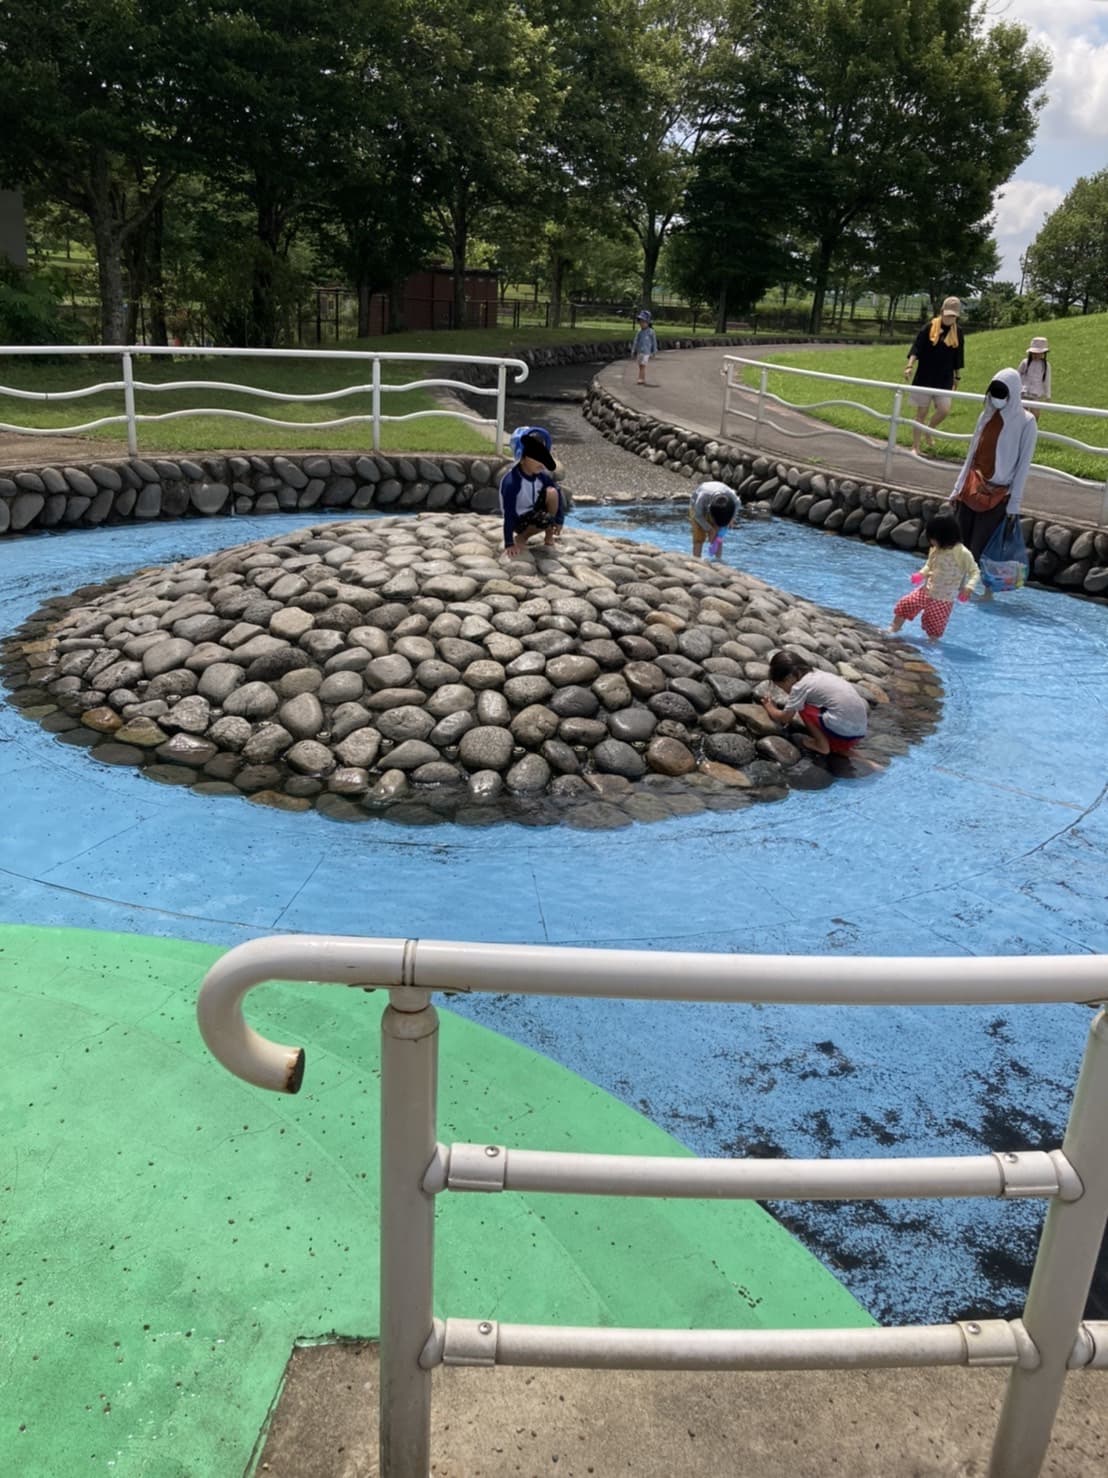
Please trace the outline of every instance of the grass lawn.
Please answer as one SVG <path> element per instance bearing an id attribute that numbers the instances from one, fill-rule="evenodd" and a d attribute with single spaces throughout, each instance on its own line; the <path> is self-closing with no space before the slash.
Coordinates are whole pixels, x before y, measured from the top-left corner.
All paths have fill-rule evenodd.
<path id="1" fill-rule="evenodd" d="M 1050 340 L 1054 401 L 1108 409 L 1108 358 L 1104 350 L 1108 313 L 967 335 L 965 372 L 960 389 L 981 395 L 999 368 L 1018 365 L 1032 336 L 1041 333 Z M 774 354 L 776 364 L 901 384 L 909 345 L 905 343 Z M 833 397 L 855 400 L 888 415 L 892 407 L 892 391 L 820 382 L 771 373 L 767 389 L 797 405 Z M 1035 461 L 1096 481 L 1108 477 L 1108 457 L 1054 444 L 1040 435 Z M 1108 419 L 1045 413 L 1040 420 L 1040 432 L 1053 431 L 1108 450 Z M 831 424 L 884 440 L 888 430 L 875 420 L 849 407 L 831 406 L 810 413 Z M 981 405 L 957 401 L 942 430 L 971 433 Z M 937 455 L 959 463 L 965 455 L 966 443 L 937 443 Z M 744 383 L 757 386 L 758 371 L 747 370 Z M 910 446 L 912 433 L 902 426 L 899 441 Z M 905 401 L 903 412 L 912 413 Z"/>

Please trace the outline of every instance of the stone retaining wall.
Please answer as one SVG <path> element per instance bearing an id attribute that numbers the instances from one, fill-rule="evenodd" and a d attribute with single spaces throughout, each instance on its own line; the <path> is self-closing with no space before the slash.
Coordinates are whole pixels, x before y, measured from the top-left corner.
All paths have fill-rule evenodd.
<path id="1" fill-rule="evenodd" d="M 492 513 L 498 506 L 497 483 L 507 463 L 502 457 L 454 456 L 450 457 L 310 454 L 249 454 L 187 458 L 129 458 L 61 468 L 48 467 L 0 475 L 0 534 L 83 527 L 127 521 L 320 509 L 469 510 Z"/>
<path id="2" fill-rule="evenodd" d="M 657 465 L 697 482 L 711 478 L 733 486 L 745 503 L 760 503 L 772 512 L 836 532 L 912 550 L 924 550 L 928 546 L 923 524 L 944 502 L 936 496 L 884 484 L 852 480 L 755 452 L 732 442 L 701 435 L 632 410 L 595 382 L 588 393 L 583 414 L 607 439 Z M 1031 557 L 1031 581 L 1103 600 L 1108 589 L 1108 531 L 1027 516 L 1020 520 Z"/>

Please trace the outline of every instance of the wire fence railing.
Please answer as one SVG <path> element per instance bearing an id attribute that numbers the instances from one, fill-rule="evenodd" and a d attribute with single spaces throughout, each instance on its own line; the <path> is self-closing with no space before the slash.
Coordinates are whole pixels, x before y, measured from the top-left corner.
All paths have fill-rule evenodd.
<path id="1" fill-rule="evenodd" d="M 720 435 L 727 436 L 733 419 L 750 423 L 752 447 L 759 448 L 764 430 L 796 440 L 827 437 L 826 424 L 807 429 L 785 426 L 770 418 L 773 406 L 804 414 L 835 408 L 857 412 L 885 428 L 883 475 L 891 479 L 901 430 L 917 424 L 914 413 L 904 414 L 905 406 L 911 407 L 913 388 L 919 393 L 920 387 L 794 367 L 728 353 L 724 358 Z M 1108 446 L 1089 443 L 1039 426 L 1039 441 L 1062 446 L 1105 459 L 1105 477 L 1095 481 L 1042 462 L 1032 462 L 1032 470 L 1083 489 L 1100 499 L 1098 510 L 1090 501 L 1089 516 L 1102 524 L 1108 524 Z M 886 412 L 854 399 L 835 397 L 806 402 L 790 400 L 769 390 L 770 374 L 790 375 L 801 381 L 812 380 L 890 392 L 891 408 Z M 1108 422 L 1108 410 L 1053 402 L 1035 407 L 1043 415 L 1074 416 Z M 927 425 L 926 436 L 950 443 L 968 444 L 973 433 L 949 431 Z M 945 389 L 929 393 L 980 408 L 982 395 Z M 874 438 L 835 424 L 833 433 L 873 448 Z M 753 370 L 757 380 L 755 388 L 744 383 L 742 376 Z"/>
<path id="2" fill-rule="evenodd" d="M 110 356 L 119 359 L 122 377 L 73 390 L 32 390 L 0 384 L 0 395 L 41 405 L 67 402 L 113 392 L 122 393 L 122 411 L 76 424 L 43 426 L 0 422 L 0 431 L 31 436 L 75 435 L 107 426 L 125 426 L 129 455 L 139 455 L 139 426 L 195 417 L 220 417 L 284 429 L 317 430 L 363 424 L 371 428 L 372 449 L 380 450 L 382 425 L 426 419 L 449 419 L 491 430 L 498 453 L 504 447 L 507 377 L 511 370 L 514 384 L 522 383 L 530 373 L 523 359 L 495 356 L 344 350 L 229 349 L 196 347 L 54 345 L 50 346 L 0 346 L 0 357 Z M 140 356 L 237 360 L 256 359 L 309 362 L 336 361 L 366 365 L 369 379 L 323 391 L 303 393 L 220 380 L 196 379 L 145 381 L 135 378 L 135 359 Z M 155 413 L 139 413 L 136 396 L 198 390 L 245 395 L 286 404 L 329 403 L 367 393 L 371 398 L 370 412 L 317 420 L 286 420 L 220 405 L 191 407 Z M 383 397 L 411 390 L 450 390 L 495 399 L 495 415 L 488 417 L 471 416 L 460 409 L 442 407 L 391 415 L 382 411 Z M 381 365 L 432 364 L 486 367 L 496 371 L 496 385 L 489 387 L 454 378 L 425 377 L 401 383 L 385 382 Z"/>
<path id="3" fill-rule="evenodd" d="M 839 1160 L 697 1159 L 535 1151 L 499 1144 L 440 1143 L 437 1138 L 438 1025 L 432 992 L 454 992 L 720 1002 L 886 1006 L 1102 1002 L 1108 995 L 1108 960 L 1101 956 L 973 958 L 859 958 L 716 955 L 312 936 L 259 939 L 232 949 L 210 969 L 200 990 L 197 1019 L 207 1047 L 230 1072 L 259 1087 L 295 1094 L 304 1076 L 305 1050 L 270 1042 L 245 1024 L 241 1003 L 251 989 L 269 980 L 293 980 L 389 991 L 381 1026 L 380 1359 L 379 1440 L 381 1478 L 416 1478 L 431 1471 L 431 1371 L 443 1365 L 709 1370 L 859 1369 L 915 1366 L 1007 1367 L 1012 1372 L 992 1451 L 991 1478 L 1036 1478 L 1044 1461 L 1068 1372 L 1108 1368 L 1108 1322 L 1083 1318 L 1108 1215 L 1108 1011 L 1093 1017 L 1062 1146 L 1052 1149 L 1012 1147 L 972 1156 Z M 865 1199 L 918 1197 L 1040 1198 L 1050 1203 L 1024 1310 L 1016 1319 L 964 1319 L 945 1325 L 853 1329 L 687 1330 L 520 1325 L 487 1318 L 434 1316 L 435 1198 L 444 1192 L 490 1194 L 511 1192 L 765 1199 Z"/>

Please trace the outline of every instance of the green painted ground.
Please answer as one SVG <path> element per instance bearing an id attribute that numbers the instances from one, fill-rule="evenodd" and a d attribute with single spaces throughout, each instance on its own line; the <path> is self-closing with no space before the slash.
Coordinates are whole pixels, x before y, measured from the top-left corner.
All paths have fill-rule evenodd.
<path id="1" fill-rule="evenodd" d="M 967 335 L 965 375 L 959 389 L 981 395 L 998 368 L 1018 365 L 1033 335 L 1046 335 L 1051 345 L 1052 391 L 1055 402 L 1095 408 L 1108 408 L 1108 356 L 1103 352 L 1108 315 L 1102 313 Z M 789 366 L 902 384 L 908 339 L 893 344 L 774 353 L 774 361 Z M 768 389 L 796 404 L 837 397 L 859 401 L 887 415 L 892 411 L 891 391 L 868 389 L 770 374 Z M 1108 457 L 1053 444 L 1040 437 L 1035 461 L 1090 479 L 1103 479 L 1108 473 Z M 1108 450 L 1108 419 L 1042 414 L 1040 430 L 1056 432 Z M 835 407 L 810 412 L 814 417 L 836 426 L 883 439 L 887 428 L 859 411 Z M 966 434 L 972 430 L 981 406 L 957 401 L 942 429 Z M 938 442 L 938 455 L 958 463 L 965 457 L 965 444 Z M 756 387 L 759 372 L 747 369 L 744 383 Z M 911 431 L 901 428 L 900 444 L 911 445 Z M 905 401 L 904 414 L 913 413 Z"/>
<path id="2" fill-rule="evenodd" d="M 197 988 L 218 950 L 193 943 L 97 932 L 0 926 L 0 1023 L 10 1060 L 0 1122 L 3 1151 L 2 1321 L 7 1349 L 0 1471 L 31 1478 L 104 1471 L 130 1478 L 212 1478 L 244 1472 L 294 1339 L 377 1333 L 377 1028 L 383 997 L 336 988 L 277 984 L 254 993 L 252 1019 L 261 1032 L 308 1047 L 307 1085 L 298 1098 L 267 1094 L 234 1080 L 205 1053 L 193 1020 Z M 868 1315 L 808 1253 L 755 1205 L 504 1196 L 440 1199 L 437 1311 L 526 1321 L 726 1327 L 869 1324 Z M 667 1134 L 549 1060 L 443 1011 L 440 1138 L 495 1139 L 529 1147 L 682 1154 Z"/>

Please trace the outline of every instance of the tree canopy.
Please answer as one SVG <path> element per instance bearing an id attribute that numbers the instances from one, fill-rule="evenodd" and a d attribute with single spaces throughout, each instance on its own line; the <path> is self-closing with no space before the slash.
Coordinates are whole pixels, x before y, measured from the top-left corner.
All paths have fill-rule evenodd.
<path id="1" fill-rule="evenodd" d="M 749 308 L 771 284 L 807 282 L 813 290 L 811 328 L 819 329 L 828 291 L 855 296 L 867 284 L 890 294 L 977 290 L 996 272 L 990 217 L 994 195 L 1030 150 L 1048 64 L 1021 27 L 989 18 L 975 0 L 683 0 L 410 0 L 139 0 L 0 0 L 5 86 L 0 92 L 0 183 L 24 188 L 34 209 L 67 211 L 85 220 L 97 267 L 101 337 L 119 342 L 133 327 L 137 300 L 148 300 L 155 333 L 164 334 L 168 297 L 199 294 L 221 336 L 266 346 L 281 336 L 302 282 L 332 276 L 358 292 L 362 333 L 372 292 L 392 289 L 422 263 L 444 254 L 454 274 L 454 322 L 465 323 L 465 272 L 477 253 L 545 281 L 555 323 L 569 285 L 610 279 L 632 242 L 638 253 L 636 296 L 650 304 L 660 263 L 685 292 L 726 316 Z M 1041 289 L 1060 303 L 1100 301 L 1104 269 L 1078 270 L 1099 220 L 1093 187 L 1053 216 L 1032 255 Z"/>

